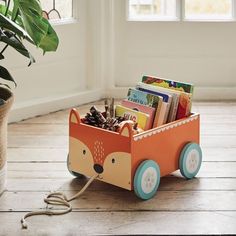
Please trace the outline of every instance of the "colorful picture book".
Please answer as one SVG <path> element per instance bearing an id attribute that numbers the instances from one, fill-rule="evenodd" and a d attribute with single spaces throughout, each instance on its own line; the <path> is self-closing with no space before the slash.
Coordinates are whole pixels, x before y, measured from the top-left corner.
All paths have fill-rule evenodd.
<path id="1" fill-rule="evenodd" d="M 191 111 L 192 95 L 192 93 L 188 93 L 183 91 L 183 89 L 177 89 L 173 87 L 165 87 L 165 83 L 155 83 L 156 82 L 147 84 L 153 87 L 157 87 L 157 88 L 167 92 L 171 92 L 173 94 L 177 94 L 175 95 L 179 97 L 178 107 L 176 115 L 176 119 L 180 119 L 189 116 Z M 142 81 L 149 82 L 151 81 L 145 80 Z M 192 89 L 193 91 L 193 88 Z"/>
<path id="2" fill-rule="evenodd" d="M 148 114 L 125 107 L 121 105 L 117 105 L 116 107 L 115 114 L 116 117 L 124 117 L 129 120 L 134 120 L 132 121 L 137 122 L 139 127 L 144 130 L 149 130 L 147 129 L 153 128 L 149 126 L 150 124 L 149 120 L 150 118 Z"/>
<path id="3" fill-rule="evenodd" d="M 163 102 L 163 98 L 157 95 L 145 92 L 135 89 L 129 89 L 127 96 L 127 100 L 141 104 L 152 107 L 156 109 L 156 112 L 155 117 L 153 123 L 153 127 L 156 127 L 161 125 L 165 123 L 165 118 L 163 109 L 166 109 L 162 106 Z"/>
<path id="4" fill-rule="evenodd" d="M 135 89 L 131 89 L 131 88 L 128 90 L 127 99 L 130 101 L 145 105 L 156 108 L 162 99 L 158 96 L 145 92 Z"/>
<path id="5" fill-rule="evenodd" d="M 151 76 L 142 76 L 142 82 L 137 83 L 136 88 L 130 88 L 128 91 L 127 98 L 122 101 L 121 104 L 116 107 L 116 116 L 122 116 L 135 121 L 141 129 L 145 130 L 163 125 L 163 124 L 171 122 L 189 116 L 191 113 L 191 108 L 193 89 L 193 85 L 189 83 L 182 82 L 169 80 Z"/>
<path id="6" fill-rule="evenodd" d="M 130 101 L 126 99 L 121 102 L 122 107 L 123 106 L 129 108 L 133 110 L 142 112 L 149 115 L 149 119 L 148 122 L 147 127 L 151 127 L 152 128 L 156 112 L 156 109 L 152 107 L 144 105 Z"/>
<path id="7" fill-rule="evenodd" d="M 179 91 L 193 94 L 193 88 L 194 88 L 193 84 L 180 82 L 179 81 L 169 80 L 167 79 L 150 76 L 145 75 L 144 77 L 143 75 L 142 82 L 144 83 L 156 86 L 167 88 L 177 90 Z"/>
<path id="8" fill-rule="evenodd" d="M 178 109 L 179 97 L 175 92 L 170 91 L 166 91 L 165 89 L 147 84 L 140 82 L 139 82 L 136 87 L 140 90 L 144 91 L 161 96 L 165 95 L 168 99 L 164 100 L 167 102 L 162 102 L 166 105 L 164 105 L 165 109 L 165 116 L 164 123 L 173 121 L 176 119 L 177 109 Z"/>
<path id="9" fill-rule="evenodd" d="M 156 91 L 154 91 L 150 90 L 150 86 L 148 89 L 147 85 L 148 86 L 150 85 L 145 84 L 141 82 L 140 82 L 136 85 L 136 89 L 139 89 L 137 90 L 142 91 L 146 93 L 155 95 L 159 96 L 163 98 L 163 102 L 169 102 L 170 96 L 167 94 Z M 143 86 L 139 86 L 139 84 L 143 84 Z"/>

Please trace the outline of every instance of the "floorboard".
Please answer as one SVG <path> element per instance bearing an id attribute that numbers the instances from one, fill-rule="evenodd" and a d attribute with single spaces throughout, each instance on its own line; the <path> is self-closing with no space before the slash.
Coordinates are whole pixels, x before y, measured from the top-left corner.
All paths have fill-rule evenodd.
<path id="1" fill-rule="evenodd" d="M 67 170 L 66 161 L 68 150 L 68 118 L 69 110 L 64 110 L 33 118 L 9 125 L 8 130 L 8 181 L 7 190 L 0 198 L 0 235 L 106 235 L 113 234 L 117 235 L 134 234 L 196 234 L 236 234 L 236 107 L 236 103 L 231 102 L 225 103 L 195 102 L 192 110 L 201 114 L 201 144 L 203 152 L 203 163 L 197 178 L 187 181 L 177 171 L 166 177 L 162 178 L 158 192 L 154 198 L 148 201 L 142 201 L 137 198 L 134 193 L 96 180 L 80 198 L 73 201 L 73 212 L 67 215 L 51 217 L 45 216 L 38 216 L 28 219 L 29 227 L 26 231 L 21 229 L 20 219 L 27 211 L 45 209 L 44 197 L 51 191 L 62 191 L 71 196 L 83 187 L 88 178 L 75 179 Z M 82 116 L 87 113 L 92 104 L 87 104 L 77 108 Z M 96 105 L 100 110 L 103 106 L 103 101 L 97 101 Z"/>

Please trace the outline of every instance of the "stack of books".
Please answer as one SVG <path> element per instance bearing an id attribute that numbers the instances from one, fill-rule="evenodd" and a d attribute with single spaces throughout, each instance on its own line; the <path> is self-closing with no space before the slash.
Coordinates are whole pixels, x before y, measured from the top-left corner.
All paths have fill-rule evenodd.
<path id="1" fill-rule="evenodd" d="M 137 84 L 135 88 L 129 88 L 127 96 L 121 103 L 122 104 L 116 106 L 115 115 L 124 117 L 138 123 L 138 125 L 141 129 L 146 130 L 157 127 L 170 122 L 189 116 L 191 114 L 191 110 L 193 90 L 193 84 L 186 83 L 149 76 L 143 76 L 142 81 Z"/>

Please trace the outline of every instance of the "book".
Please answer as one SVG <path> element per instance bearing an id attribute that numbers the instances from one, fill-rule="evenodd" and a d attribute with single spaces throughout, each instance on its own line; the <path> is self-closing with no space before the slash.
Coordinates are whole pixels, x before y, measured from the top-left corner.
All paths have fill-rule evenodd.
<path id="1" fill-rule="evenodd" d="M 165 107 L 162 106 L 163 102 L 163 98 L 157 95 L 149 93 L 135 89 L 129 89 L 128 92 L 127 96 L 127 100 L 134 102 L 152 107 L 156 109 L 156 112 L 153 124 L 153 127 L 156 127 L 161 125 L 165 123 L 165 118 L 163 114 L 164 112 L 165 114 Z"/>
<path id="2" fill-rule="evenodd" d="M 141 91 L 151 94 L 159 96 L 163 98 L 163 102 L 169 102 L 170 96 L 170 95 L 155 91 L 149 90 L 150 89 L 139 87 L 137 84 L 136 89 L 139 89 L 137 90 Z"/>
<path id="3" fill-rule="evenodd" d="M 138 89 L 131 89 L 131 88 L 128 90 L 127 99 L 130 101 L 145 105 L 156 108 L 158 105 L 161 99 L 160 97 L 152 94 L 137 90 Z"/>
<path id="4" fill-rule="evenodd" d="M 133 110 L 142 112 L 149 115 L 149 120 L 147 126 L 148 130 L 149 129 L 153 127 L 154 118 L 156 113 L 156 109 L 155 108 L 144 105 L 130 101 L 126 99 L 124 100 L 122 100 L 121 103 L 122 106 L 129 108 Z"/>
<path id="5" fill-rule="evenodd" d="M 171 89 L 193 94 L 193 90 L 194 88 L 193 84 L 187 83 L 171 80 L 166 79 L 162 78 L 155 77 L 153 76 L 148 76 L 146 75 L 142 77 L 142 82 L 148 84 L 157 86 Z"/>
<path id="6" fill-rule="evenodd" d="M 172 89 L 159 86 L 161 84 L 155 83 L 151 84 L 145 84 L 147 85 L 156 88 L 158 88 L 158 90 L 164 91 L 172 94 L 172 97 L 174 93 L 176 97 L 177 95 L 178 97 L 178 104 L 176 116 L 176 119 L 180 119 L 186 117 L 190 115 L 191 111 L 192 98 L 192 94 L 191 93 L 187 93 L 179 90 Z"/>
<path id="7" fill-rule="evenodd" d="M 165 107 L 165 115 L 164 119 L 165 123 L 168 122 L 174 121 L 176 119 L 177 109 L 178 109 L 179 97 L 175 92 L 167 91 L 165 89 L 154 86 L 140 82 L 136 85 L 137 89 L 144 91 L 148 91 L 150 93 L 155 94 L 161 96 L 167 96 L 168 99 L 167 100 L 165 99 L 166 102 L 164 102 L 163 103 Z M 163 100 L 164 101 L 164 97 Z"/>
<path id="8" fill-rule="evenodd" d="M 180 93 L 179 102 L 178 107 L 176 119 L 180 119 L 186 117 L 187 117 L 191 114 L 192 98 L 192 94 L 181 92 Z"/>
<path id="9" fill-rule="evenodd" d="M 115 116 L 118 117 L 124 117 L 129 120 L 133 120 L 133 121 L 138 123 L 138 125 L 141 129 L 146 130 L 150 128 L 149 126 L 148 128 L 149 120 L 150 118 L 148 114 L 138 111 L 133 110 L 129 108 L 125 107 L 121 105 L 117 105 L 115 111 Z"/>

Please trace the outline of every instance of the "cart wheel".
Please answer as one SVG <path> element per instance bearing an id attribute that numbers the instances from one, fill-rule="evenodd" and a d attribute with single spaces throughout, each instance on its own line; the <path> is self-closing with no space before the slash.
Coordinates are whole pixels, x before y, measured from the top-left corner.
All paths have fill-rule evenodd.
<path id="1" fill-rule="evenodd" d="M 69 164 L 69 153 L 67 156 L 67 168 L 70 173 L 74 176 L 78 178 L 84 177 L 83 176 L 83 175 L 79 173 L 75 172 L 71 170 L 70 171 Z"/>
<path id="2" fill-rule="evenodd" d="M 202 152 L 200 146 L 196 143 L 187 143 L 189 144 L 185 145 L 181 152 L 179 162 L 179 166 L 181 174 L 187 179 L 190 179 L 196 176 L 200 168 L 202 160 Z"/>
<path id="3" fill-rule="evenodd" d="M 138 167 L 135 173 L 134 180 L 134 190 L 136 195 L 140 198 L 144 200 L 147 200 L 152 198 L 155 194 L 159 185 L 160 181 L 160 169 L 157 163 L 151 160 L 146 160 L 141 163 Z"/>

